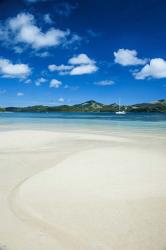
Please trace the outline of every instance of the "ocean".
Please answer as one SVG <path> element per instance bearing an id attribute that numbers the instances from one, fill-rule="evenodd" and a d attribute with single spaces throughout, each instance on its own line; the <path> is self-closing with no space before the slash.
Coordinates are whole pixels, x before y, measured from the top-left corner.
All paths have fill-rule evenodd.
<path id="1" fill-rule="evenodd" d="M 47 129 L 59 131 L 74 131 L 76 132 L 82 130 L 94 132 L 112 133 L 121 132 L 149 133 L 149 134 L 153 133 L 162 135 L 166 135 L 166 113 L 128 113 L 124 115 L 117 115 L 114 113 L 67 113 L 63 112 L 41 113 L 21 113 L 13 112 L 15 113 L 2 112 L 0 115 L 0 130 L 21 129 L 39 129 L 43 130 Z"/>

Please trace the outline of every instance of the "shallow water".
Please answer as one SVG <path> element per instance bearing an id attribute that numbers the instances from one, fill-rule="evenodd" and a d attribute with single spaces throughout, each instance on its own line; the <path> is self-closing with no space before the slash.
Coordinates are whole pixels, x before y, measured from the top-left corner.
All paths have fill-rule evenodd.
<path id="1" fill-rule="evenodd" d="M 82 130 L 86 131 L 88 130 L 96 132 L 98 131 L 103 132 L 117 132 L 121 131 L 125 132 L 136 132 L 153 134 L 166 135 L 166 113 L 128 113 L 125 115 L 117 115 L 114 113 L 66 113 L 62 112 L 42 113 L 9 113 L 0 113 L 0 130 L 17 129 L 49 129 L 59 131 L 63 130 L 70 131 L 77 131 Z"/>

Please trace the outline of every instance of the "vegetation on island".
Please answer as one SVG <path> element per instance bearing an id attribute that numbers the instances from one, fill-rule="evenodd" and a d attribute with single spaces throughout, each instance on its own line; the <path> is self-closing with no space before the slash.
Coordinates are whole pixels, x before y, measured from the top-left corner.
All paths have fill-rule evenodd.
<path id="1" fill-rule="evenodd" d="M 8 107 L 4 108 L 0 107 L 0 112 L 114 112 L 118 111 L 119 107 L 117 103 L 110 104 L 108 105 L 97 102 L 93 100 L 92 100 L 79 104 L 72 105 L 48 106 L 41 105 L 24 107 Z M 143 103 L 131 105 L 122 105 L 119 109 L 124 110 L 127 112 L 166 112 L 166 100 L 162 98 L 162 100 L 155 101 L 151 103 Z"/>
<path id="2" fill-rule="evenodd" d="M 6 111 L 5 108 L 0 107 L 0 112 L 2 112 Z"/>

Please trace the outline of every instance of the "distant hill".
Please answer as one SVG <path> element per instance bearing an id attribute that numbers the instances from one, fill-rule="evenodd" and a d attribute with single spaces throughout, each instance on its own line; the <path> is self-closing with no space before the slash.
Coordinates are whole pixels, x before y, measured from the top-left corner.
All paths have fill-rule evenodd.
<path id="1" fill-rule="evenodd" d="M 41 105 L 24 107 L 11 107 L 1 108 L 0 106 L 0 112 L 6 112 L 4 111 L 13 112 L 114 112 L 118 111 L 118 104 L 115 103 L 107 105 L 97 102 L 93 100 L 88 101 L 80 104 L 76 104 L 71 106 L 67 105 L 53 106 L 45 106 Z M 160 99 L 162 100 L 158 100 L 151 103 L 140 103 L 138 104 L 121 106 L 121 109 L 126 111 L 129 112 L 166 112 L 166 100 L 164 99 Z"/>
<path id="2" fill-rule="evenodd" d="M 97 102 L 93 100 L 92 100 L 79 104 L 73 105 L 72 108 L 75 112 L 76 111 L 81 112 L 79 111 L 88 112 L 100 112 L 100 111 L 104 106 L 104 104 Z"/>
<path id="3" fill-rule="evenodd" d="M 161 99 L 151 103 L 145 103 L 137 104 L 129 106 L 128 107 L 128 111 L 143 112 L 166 112 L 166 101 L 165 99 Z"/>

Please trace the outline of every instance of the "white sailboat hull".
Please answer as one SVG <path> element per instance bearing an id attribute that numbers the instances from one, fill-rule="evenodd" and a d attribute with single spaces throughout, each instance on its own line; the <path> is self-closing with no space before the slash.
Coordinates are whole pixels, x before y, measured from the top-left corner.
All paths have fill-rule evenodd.
<path id="1" fill-rule="evenodd" d="M 123 114 L 123 115 L 127 113 L 124 111 L 118 111 L 114 113 L 119 114 Z"/>

